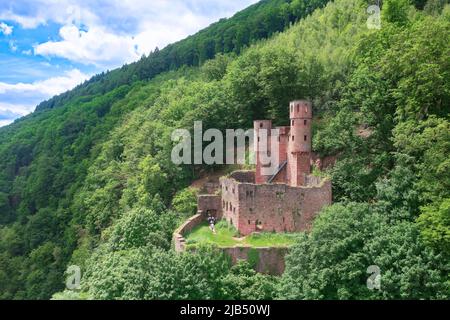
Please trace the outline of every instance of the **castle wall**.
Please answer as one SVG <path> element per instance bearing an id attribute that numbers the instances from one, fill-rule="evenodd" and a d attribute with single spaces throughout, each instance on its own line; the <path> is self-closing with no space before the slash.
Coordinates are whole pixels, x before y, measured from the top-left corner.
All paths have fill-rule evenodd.
<path id="1" fill-rule="evenodd" d="M 331 182 L 327 180 L 322 181 L 320 185 L 304 187 L 292 187 L 285 184 L 264 184 L 260 185 L 244 183 L 240 183 L 230 178 L 221 178 L 222 190 L 222 206 L 223 218 L 236 227 L 239 231 L 241 235 L 247 235 L 257 231 L 272 232 L 296 232 L 309 230 L 315 217 L 324 206 L 331 204 L 332 200 Z"/>
<path id="2" fill-rule="evenodd" d="M 312 139 L 311 135 L 312 131 L 312 107 L 310 103 L 306 101 L 296 101 L 291 103 L 290 108 L 290 116 L 291 126 L 289 142 L 289 148 L 290 152 L 311 152 L 311 143 Z"/>
<path id="3" fill-rule="evenodd" d="M 202 214 L 197 214 L 189 219 L 173 233 L 173 242 L 174 248 L 176 252 L 183 252 L 186 248 L 185 240 L 184 236 L 191 231 L 197 226 L 201 224 L 204 220 L 204 215 Z"/>
<path id="4" fill-rule="evenodd" d="M 288 141 L 290 129 L 290 127 L 284 127 L 278 127 L 279 131 L 279 137 L 278 142 L 279 140 L 279 163 L 281 164 L 289 159 L 287 158 L 288 148 Z"/>
<path id="5" fill-rule="evenodd" d="M 240 171 L 235 171 L 230 174 L 229 177 L 239 182 L 244 183 L 255 183 L 255 172 L 253 171 L 242 170 Z"/>
<path id="6" fill-rule="evenodd" d="M 221 184 L 222 188 L 221 187 L 222 203 L 222 218 L 225 219 L 237 229 L 238 229 L 239 225 L 239 218 L 240 206 L 238 186 L 240 183 L 232 178 L 224 178 L 226 177 L 220 179 Z"/>
<path id="7" fill-rule="evenodd" d="M 298 153 L 289 153 L 288 180 L 288 184 L 293 187 L 302 186 L 306 186 L 306 177 L 311 173 L 310 154 L 308 153 L 303 153 L 298 152 Z"/>
<path id="8" fill-rule="evenodd" d="M 272 181 L 271 183 L 282 183 L 286 184 L 287 182 L 287 170 L 288 166 L 286 165 L 276 176 Z"/>
<path id="9" fill-rule="evenodd" d="M 230 256 L 232 263 L 235 264 L 240 260 L 248 260 L 257 272 L 273 275 L 280 275 L 284 272 L 285 266 L 285 261 L 284 259 L 289 249 L 285 247 L 263 247 L 259 248 L 236 246 L 231 247 L 223 247 L 219 248 L 225 253 Z M 175 251 L 179 253 L 186 251 L 186 241 L 184 236 L 204 221 L 204 214 L 197 214 L 189 219 L 173 233 L 173 243 Z"/>
<path id="10" fill-rule="evenodd" d="M 262 151 L 265 147 L 270 152 L 271 148 L 270 141 L 270 137 L 272 126 L 272 120 L 258 120 L 254 122 L 254 147 L 256 159 L 256 164 L 255 177 L 256 183 L 260 184 L 262 183 L 266 183 L 269 177 L 270 176 L 263 175 L 263 166 L 261 162 L 261 155 L 266 152 Z M 262 144 L 265 142 L 260 133 L 260 130 L 267 130 L 267 145 L 265 146 Z"/>
<path id="11" fill-rule="evenodd" d="M 205 215 L 210 214 L 216 217 L 216 218 L 220 218 L 222 217 L 222 213 L 221 198 L 219 195 L 213 195 L 207 194 L 209 195 L 199 195 L 197 199 L 197 208 L 198 212 Z"/>
<path id="12" fill-rule="evenodd" d="M 235 264 L 240 260 L 245 260 L 252 264 L 255 270 L 260 273 L 268 274 L 277 276 L 282 275 L 285 269 L 285 256 L 288 252 L 288 248 L 282 247 L 272 247 L 256 248 L 236 246 L 237 247 L 233 247 L 223 248 L 224 252 L 228 254 L 231 258 L 233 264 Z"/>

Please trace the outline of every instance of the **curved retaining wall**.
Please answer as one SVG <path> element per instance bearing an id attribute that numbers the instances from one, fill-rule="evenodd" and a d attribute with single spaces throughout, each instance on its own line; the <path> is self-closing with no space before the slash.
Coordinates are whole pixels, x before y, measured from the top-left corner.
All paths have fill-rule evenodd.
<path id="1" fill-rule="evenodd" d="M 182 252 L 184 251 L 186 247 L 184 235 L 185 235 L 198 225 L 201 224 L 204 219 L 203 215 L 201 214 L 197 214 L 189 219 L 173 233 L 173 238 L 174 248 L 176 252 Z"/>
<path id="2" fill-rule="evenodd" d="M 237 263 L 240 260 L 247 260 L 254 268 L 257 272 L 274 275 L 280 275 L 284 272 L 285 266 L 285 256 L 289 249 L 286 247 L 250 247 L 237 245 L 233 247 L 220 247 L 227 255 L 229 255 L 233 264 Z M 186 250 L 186 241 L 184 236 L 194 228 L 204 221 L 204 217 L 201 213 L 189 218 L 189 219 L 173 233 L 173 238 L 174 248 L 176 252 L 180 253 Z"/>

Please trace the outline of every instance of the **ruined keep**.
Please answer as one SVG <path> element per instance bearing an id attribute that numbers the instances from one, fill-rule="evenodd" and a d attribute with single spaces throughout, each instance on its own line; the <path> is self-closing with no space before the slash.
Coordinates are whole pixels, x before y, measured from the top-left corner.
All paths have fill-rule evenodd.
<path id="1" fill-rule="evenodd" d="M 198 210 L 200 214 L 212 214 L 221 219 L 226 219 L 230 224 L 234 225 L 241 235 L 245 236 L 255 232 L 295 232 L 304 231 L 309 229 L 315 217 L 324 206 L 331 204 L 332 198 L 331 181 L 317 177 L 311 175 L 312 157 L 311 150 L 312 124 L 312 107 L 310 102 L 302 100 L 290 102 L 290 126 L 272 128 L 272 120 L 260 120 L 254 121 L 256 171 L 236 171 L 229 175 L 220 179 L 220 191 L 218 195 L 200 195 L 198 199 Z M 261 158 L 272 153 L 278 152 L 279 165 L 273 174 L 266 174 L 265 165 Z M 268 139 L 261 139 L 261 129 L 266 129 Z M 275 138 L 271 139 L 272 129 L 277 129 Z M 278 141 L 278 150 L 272 147 L 273 141 Z M 266 141 L 267 146 L 261 145 L 262 141 Z"/>

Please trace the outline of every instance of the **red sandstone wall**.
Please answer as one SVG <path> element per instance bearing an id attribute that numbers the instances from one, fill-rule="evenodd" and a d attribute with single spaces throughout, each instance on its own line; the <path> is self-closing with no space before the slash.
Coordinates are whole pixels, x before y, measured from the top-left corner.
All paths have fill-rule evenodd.
<path id="1" fill-rule="evenodd" d="M 246 170 L 242 170 L 240 171 L 235 171 L 230 174 L 229 177 L 236 180 L 236 181 L 244 183 L 255 183 L 255 173 L 254 171 Z"/>
<path id="2" fill-rule="evenodd" d="M 305 187 L 291 187 L 285 184 L 265 184 L 261 185 L 251 184 L 241 184 L 232 179 L 226 178 L 222 178 L 222 206 L 223 218 L 236 227 L 242 235 L 247 235 L 256 231 L 275 232 L 297 232 L 309 229 L 315 217 L 323 207 L 332 203 L 332 198 L 331 183 L 328 179 L 319 186 Z"/>
<path id="3" fill-rule="evenodd" d="M 288 160 L 288 140 L 290 129 L 290 127 L 279 127 L 279 161 L 280 165 L 286 161 Z M 284 175 L 282 175 L 283 179 L 283 182 L 287 182 L 286 172 Z"/>
<path id="4" fill-rule="evenodd" d="M 173 233 L 173 240 L 174 248 L 176 252 L 180 252 L 184 251 L 186 247 L 185 240 L 184 236 L 193 229 L 204 221 L 204 216 L 201 214 L 197 214 L 189 219 Z"/>
<path id="5" fill-rule="evenodd" d="M 219 195 L 211 195 L 207 194 L 209 195 L 199 195 L 197 201 L 198 212 L 200 213 L 207 214 L 208 212 L 217 217 L 215 218 L 220 218 L 222 217 L 222 213 L 221 198 Z"/>
<path id="6" fill-rule="evenodd" d="M 258 120 L 254 122 L 254 147 L 256 159 L 255 179 L 258 184 L 267 182 L 267 180 L 269 177 L 262 174 L 263 169 L 260 158 L 262 152 L 260 151 L 262 148 L 263 138 L 261 140 L 260 129 L 264 129 L 267 130 L 267 151 L 271 150 L 270 140 L 270 136 L 272 127 L 272 120 Z"/>
<path id="7" fill-rule="evenodd" d="M 237 247 L 232 247 L 228 248 L 223 248 L 224 252 L 228 254 L 231 258 L 234 265 L 240 260 L 249 260 L 249 257 L 253 256 L 257 257 L 256 265 L 254 266 L 256 271 L 260 273 L 268 274 L 273 275 L 282 275 L 285 269 L 285 256 L 288 252 L 288 248 L 265 247 L 263 248 Z"/>
<path id="8" fill-rule="evenodd" d="M 235 228 L 238 229 L 239 215 L 240 208 L 239 203 L 239 194 L 238 187 L 239 183 L 233 179 L 224 177 L 220 179 L 222 187 L 221 191 L 222 199 L 222 218 L 226 219 L 230 224 L 234 225 Z"/>
<path id="9" fill-rule="evenodd" d="M 287 164 L 277 175 L 273 181 L 270 183 L 282 183 L 286 184 L 287 182 Z"/>
<path id="10" fill-rule="evenodd" d="M 311 173 L 310 160 L 310 153 L 290 153 L 289 155 L 288 180 L 288 184 L 293 187 L 302 186 L 306 186 L 306 176 Z"/>

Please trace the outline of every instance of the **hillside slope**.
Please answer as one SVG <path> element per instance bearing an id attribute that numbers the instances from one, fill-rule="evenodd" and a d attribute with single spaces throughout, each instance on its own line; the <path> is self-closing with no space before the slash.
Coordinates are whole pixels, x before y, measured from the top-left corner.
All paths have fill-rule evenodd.
<path id="1" fill-rule="evenodd" d="M 197 66 L 221 53 L 233 53 L 238 54 L 246 47 L 259 40 L 267 38 L 278 32 L 285 30 L 291 24 L 308 15 L 316 9 L 324 6 L 330 0 L 263 0 L 235 14 L 231 19 L 222 19 L 196 34 L 178 42 L 170 45 L 161 50 L 157 48 L 146 57 L 142 57 L 140 61 L 106 73 L 99 74 L 75 89 L 41 103 L 35 110 L 39 111 L 64 105 L 73 97 L 88 96 L 105 93 L 123 85 L 129 85 L 139 80 L 149 80 L 158 74 L 184 66 Z"/>
<path id="2" fill-rule="evenodd" d="M 130 299 L 353 299 L 448 298 L 449 216 L 449 140 L 450 73 L 449 56 L 450 6 L 438 6 L 433 0 L 420 12 L 399 0 L 384 1 L 382 30 L 367 30 L 366 2 L 357 0 L 337 0 L 268 40 L 256 43 L 238 55 L 220 55 L 198 67 L 186 67 L 160 74 L 149 81 L 138 81 L 90 96 L 79 93 L 71 97 L 60 107 L 34 114 L 0 132 L 0 298 L 46 299 L 64 288 L 63 273 L 68 265 L 79 265 L 83 273 L 81 292 L 60 292 L 55 298 Z M 272 118 L 276 124 L 286 123 L 288 100 L 307 97 L 313 101 L 315 115 L 313 148 L 322 155 L 340 155 L 336 166 L 325 173 L 332 177 L 335 204 L 324 211 L 309 235 L 301 235 L 288 258 L 286 271 L 281 279 L 255 274 L 247 263 L 233 267 L 213 248 L 201 248 L 197 253 L 173 254 L 170 242 L 172 232 L 180 222 L 195 211 L 195 191 L 187 188 L 198 173 L 210 168 L 206 166 L 175 166 L 170 159 L 172 147 L 171 134 L 175 128 L 192 128 L 194 121 L 202 120 L 204 128 L 249 128 L 255 118 Z M 366 288 L 367 266 L 377 264 L 385 274 L 383 290 L 371 291 Z M 360 137 L 355 129 L 361 126 L 369 129 L 370 135 Z"/>

